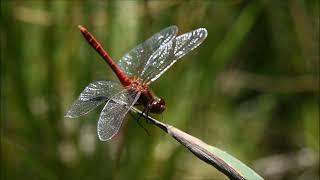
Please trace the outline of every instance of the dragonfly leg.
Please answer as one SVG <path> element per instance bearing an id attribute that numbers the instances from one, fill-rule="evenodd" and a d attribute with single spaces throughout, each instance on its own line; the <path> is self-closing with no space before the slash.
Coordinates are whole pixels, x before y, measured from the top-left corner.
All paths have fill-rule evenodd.
<path id="1" fill-rule="evenodd" d="M 142 116 L 146 110 L 145 108 L 142 113 L 141 113 L 137 119 L 137 122 L 139 126 L 143 129 L 144 129 L 144 131 L 148 134 L 146 135 L 150 136 L 149 132 L 147 130 L 140 122 Z"/>
<path id="2" fill-rule="evenodd" d="M 137 119 L 138 124 L 139 122 L 139 121 L 143 115 L 145 113 L 146 109 L 144 109 L 141 114 L 140 113 Z"/>
<path id="3" fill-rule="evenodd" d="M 146 118 L 145 116 L 146 123 L 151 124 L 153 123 L 148 119 L 150 110 L 151 109 L 147 108 L 146 113 Z"/>

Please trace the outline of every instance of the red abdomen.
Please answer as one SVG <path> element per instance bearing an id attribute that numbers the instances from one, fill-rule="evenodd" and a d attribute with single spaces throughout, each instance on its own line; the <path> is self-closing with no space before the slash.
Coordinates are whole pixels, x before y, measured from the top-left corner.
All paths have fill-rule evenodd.
<path id="1" fill-rule="evenodd" d="M 102 47 L 98 41 L 94 38 L 94 36 L 89 33 L 83 26 L 80 25 L 78 26 L 85 38 L 89 43 L 103 58 L 115 73 L 120 81 L 122 85 L 127 86 L 131 84 L 131 81 L 127 76 L 117 65 L 108 54 Z"/>

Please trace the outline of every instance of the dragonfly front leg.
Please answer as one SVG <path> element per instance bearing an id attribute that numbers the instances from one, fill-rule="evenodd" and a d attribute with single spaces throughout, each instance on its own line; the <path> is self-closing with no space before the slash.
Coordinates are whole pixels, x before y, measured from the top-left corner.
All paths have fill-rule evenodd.
<path id="1" fill-rule="evenodd" d="M 148 134 L 146 135 L 150 136 L 149 132 L 147 130 L 140 122 L 141 118 L 145 112 L 146 110 L 148 113 L 148 108 L 145 108 L 142 113 L 141 113 L 137 119 L 137 122 L 139 126 L 143 129 L 144 129 L 144 131 Z"/>
<path id="2" fill-rule="evenodd" d="M 153 123 L 148 119 L 149 116 L 150 108 L 146 108 L 147 110 L 146 109 L 147 113 L 146 111 L 146 118 L 145 116 L 146 123 L 151 124 Z"/>

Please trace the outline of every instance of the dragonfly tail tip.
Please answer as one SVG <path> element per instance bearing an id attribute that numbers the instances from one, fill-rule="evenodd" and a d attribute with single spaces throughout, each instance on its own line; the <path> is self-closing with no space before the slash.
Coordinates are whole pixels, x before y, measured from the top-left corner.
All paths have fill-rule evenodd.
<path id="1" fill-rule="evenodd" d="M 87 30 L 81 25 L 78 25 L 78 27 L 80 30 L 81 31 Z"/>

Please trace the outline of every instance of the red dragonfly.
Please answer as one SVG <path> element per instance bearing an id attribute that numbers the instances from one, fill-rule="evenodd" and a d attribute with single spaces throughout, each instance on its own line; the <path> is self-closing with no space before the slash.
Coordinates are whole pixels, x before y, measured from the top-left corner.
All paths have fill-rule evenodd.
<path id="1" fill-rule="evenodd" d="M 205 39 L 207 35 L 207 29 L 200 28 L 176 37 L 178 29 L 176 26 L 171 26 L 164 29 L 137 46 L 123 56 L 117 65 L 112 59 L 97 40 L 83 26 L 79 25 L 80 31 L 89 43 L 102 57 L 118 77 L 120 83 L 109 81 L 96 81 L 91 83 L 85 88 L 66 114 L 66 117 L 75 118 L 86 114 L 103 103 L 106 103 L 100 115 L 97 127 L 98 136 L 100 140 L 105 141 L 111 139 L 118 131 L 122 123 L 125 116 L 134 105 L 143 105 L 148 112 L 161 114 L 165 109 L 165 103 L 163 99 L 156 96 L 154 92 L 149 88 L 149 84 L 157 79 L 175 63 L 180 58 L 201 44 Z"/>

